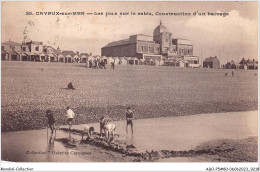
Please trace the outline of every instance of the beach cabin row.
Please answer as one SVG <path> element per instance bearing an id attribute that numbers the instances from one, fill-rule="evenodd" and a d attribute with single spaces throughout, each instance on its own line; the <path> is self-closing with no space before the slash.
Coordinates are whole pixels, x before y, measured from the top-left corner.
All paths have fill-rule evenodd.
<path id="1" fill-rule="evenodd" d="M 157 59 L 139 59 L 136 57 L 115 57 L 97 56 L 87 56 L 89 57 L 83 57 L 86 59 L 82 60 L 82 62 L 87 61 L 89 62 L 90 61 L 92 62 L 97 61 L 101 62 L 102 60 L 105 64 L 109 64 L 114 63 L 116 65 L 149 65 L 158 66 L 163 64 L 163 63 L 162 59 L 161 61 Z M 82 57 L 81 59 L 83 59 Z"/>

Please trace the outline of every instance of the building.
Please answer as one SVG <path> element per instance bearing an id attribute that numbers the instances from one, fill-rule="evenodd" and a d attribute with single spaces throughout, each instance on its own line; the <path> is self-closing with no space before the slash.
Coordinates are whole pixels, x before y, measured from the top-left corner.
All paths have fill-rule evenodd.
<path id="1" fill-rule="evenodd" d="M 62 62 L 70 63 L 75 62 L 75 57 L 78 58 L 79 58 L 75 52 L 71 51 L 62 51 L 62 53 L 61 53 L 64 57 L 64 61 Z"/>
<path id="2" fill-rule="evenodd" d="M 26 42 L 27 47 L 28 46 L 30 53 L 29 61 L 45 61 L 42 59 L 45 59 L 45 54 L 43 52 L 43 43 L 38 41 L 28 41 L 30 42 Z"/>
<path id="3" fill-rule="evenodd" d="M 1 48 L 1 53 L 2 61 L 26 61 L 47 62 L 86 62 L 89 55 L 88 53 L 83 53 L 79 54 L 79 52 L 67 51 L 61 51 L 59 47 L 56 49 L 51 46 L 45 45 L 43 47 L 43 43 L 38 41 L 33 41 L 23 42 L 22 44 L 15 42 L 9 40 L 9 41 L 2 43 Z M 100 58 L 100 56 L 95 56 L 95 58 Z"/>
<path id="4" fill-rule="evenodd" d="M 217 56 L 213 57 L 210 57 L 206 58 L 203 62 L 203 68 L 216 68 L 214 69 L 219 68 L 220 68 L 220 62 L 217 57 Z"/>
<path id="5" fill-rule="evenodd" d="M 41 59 L 41 61 L 52 62 L 59 62 L 60 60 L 60 58 L 64 57 L 61 55 L 61 51 L 60 51 L 59 47 L 56 49 L 50 46 L 45 46 L 47 45 L 43 46 L 43 53 L 45 54 L 45 58 L 43 59 Z M 59 56 L 60 55 L 62 56 Z"/>
<path id="6" fill-rule="evenodd" d="M 9 41 L 2 43 L 1 48 L 1 56 L 3 61 L 18 61 L 27 60 L 29 58 L 30 54 L 30 53 L 29 49 L 27 45 L 14 42 L 10 40 Z"/>
<path id="7" fill-rule="evenodd" d="M 155 60 L 158 64 L 162 63 L 160 61 L 164 60 L 165 61 L 169 59 L 181 59 L 187 63 L 186 67 L 190 67 L 190 63 L 192 67 L 199 67 L 199 59 L 197 56 L 193 56 L 193 45 L 190 40 L 178 38 L 173 38 L 173 34 L 169 32 L 167 28 L 161 23 L 154 29 L 153 36 L 142 34 L 132 35 L 127 39 L 117 41 L 109 43 L 105 46 L 101 48 L 101 56 L 122 57 L 133 57 L 138 59 L 145 64 L 149 64 L 154 65 Z M 136 63 L 128 63 L 131 64 L 140 64 L 140 62 Z"/>
<path id="8" fill-rule="evenodd" d="M 147 57 L 151 55 L 158 56 L 156 57 L 161 58 L 161 56 L 158 51 L 159 45 L 157 44 L 153 41 L 153 37 L 146 35 L 141 34 L 137 35 L 133 35 L 129 37 L 129 39 L 112 42 L 107 45 L 101 49 L 101 54 L 102 56 L 113 57 L 136 57 L 139 59 Z"/>
<path id="9" fill-rule="evenodd" d="M 89 54 L 87 53 L 82 53 L 79 55 L 80 59 L 81 64 L 82 63 L 86 63 L 88 59 Z"/>
<path id="10" fill-rule="evenodd" d="M 239 63 L 239 68 L 242 69 L 258 69 L 258 61 L 255 61 L 255 59 L 251 60 L 250 59 L 246 60 L 243 58 Z"/>
<path id="11" fill-rule="evenodd" d="M 227 64 L 223 65 L 223 68 L 226 69 L 239 69 L 239 64 L 237 63 L 232 60 L 231 62 L 227 62 Z"/>

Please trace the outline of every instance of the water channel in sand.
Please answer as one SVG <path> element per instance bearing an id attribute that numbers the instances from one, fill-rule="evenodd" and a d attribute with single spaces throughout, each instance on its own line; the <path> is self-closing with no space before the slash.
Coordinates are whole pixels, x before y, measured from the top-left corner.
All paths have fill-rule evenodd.
<path id="1" fill-rule="evenodd" d="M 197 146 L 205 142 L 220 139 L 241 139 L 253 136 L 258 136 L 258 111 L 251 111 L 249 112 L 231 112 L 225 113 L 205 114 L 186 116 L 134 120 L 134 135 L 132 136 L 129 129 L 129 136 L 126 135 L 126 121 L 112 121 L 117 127 L 115 132 L 121 136 L 115 139 L 124 141 L 128 144 L 133 144 L 138 151 L 153 150 L 188 150 L 193 149 Z M 2 160 L 21 162 L 81 162 L 86 160 L 75 154 L 75 150 L 66 148 L 60 143 L 54 140 L 54 139 L 71 137 L 80 140 L 81 136 L 66 133 L 62 131 L 57 131 L 56 137 L 49 132 L 47 137 L 47 132 L 46 128 L 41 130 L 36 130 L 22 131 L 2 133 Z M 99 123 L 89 124 L 94 127 L 97 132 L 99 131 Z M 73 126 L 74 129 L 83 129 L 83 124 Z M 68 152 L 68 155 L 58 154 L 60 153 Z M 64 128 L 69 126 L 60 126 Z M 86 152 L 88 151 L 88 147 L 86 147 Z M 87 161 L 96 161 L 90 159 Z M 56 153 L 49 153 L 55 151 Z"/>

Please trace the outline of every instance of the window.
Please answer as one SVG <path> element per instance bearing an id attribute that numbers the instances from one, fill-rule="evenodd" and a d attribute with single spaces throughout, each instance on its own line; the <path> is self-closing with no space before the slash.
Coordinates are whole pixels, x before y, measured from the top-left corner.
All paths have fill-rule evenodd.
<path id="1" fill-rule="evenodd" d="M 23 47 L 23 51 L 26 51 L 26 47 Z"/>
<path id="2" fill-rule="evenodd" d="M 1 46 L 1 49 L 4 50 L 4 46 Z"/>
<path id="3" fill-rule="evenodd" d="M 141 52 L 144 52 L 144 46 L 141 46 Z"/>
<path id="4" fill-rule="evenodd" d="M 154 46 L 150 47 L 150 52 L 153 53 L 154 53 L 154 47 L 152 47 Z"/>
<path id="5" fill-rule="evenodd" d="M 12 50 L 15 50 L 15 47 L 12 47 Z"/>
<path id="6" fill-rule="evenodd" d="M 148 52 L 148 46 L 144 46 L 144 52 Z"/>
<path id="7" fill-rule="evenodd" d="M 36 48 L 35 46 L 35 51 L 39 51 L 39 46 L 37 46 Z"/>
<path id="8" fill-rule="evenodd" d="M 157 53 L 161 52 L 160 51 L 160 47 L 157 47 Z"/>

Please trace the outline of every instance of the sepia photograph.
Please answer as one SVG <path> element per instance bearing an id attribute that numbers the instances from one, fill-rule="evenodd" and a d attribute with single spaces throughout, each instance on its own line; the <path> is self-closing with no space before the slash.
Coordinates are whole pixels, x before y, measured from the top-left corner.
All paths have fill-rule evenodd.
<path id="1" fill-rule="evenodd" d="M 82 163 L 105 162 L 166 164 L 182 163 L 185 169 L 185 163 L 259 163 L 258 140 L 258 1 L 135 1 L 114 1 L 109 2 L 101 1 L 84 2 L 68 1 L 47 2 L 33 1 L 1 1 L 1 162 L 39 163 L 60 162 Z M 259 166 L 254 165 L 239 170 L 226 164 L 225 171 L 259 171 Z M 35 171 L 29 167 L 12 167 L 6 163 L 2 171 Z M 203 171 L 219 171 L 215 168 L 210 166 Z"/>

